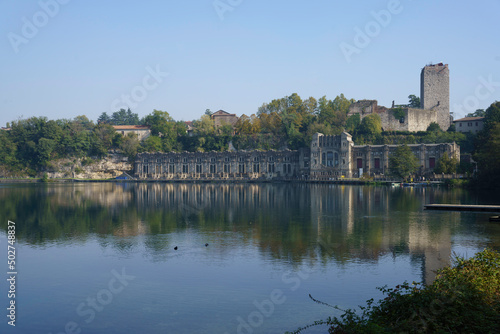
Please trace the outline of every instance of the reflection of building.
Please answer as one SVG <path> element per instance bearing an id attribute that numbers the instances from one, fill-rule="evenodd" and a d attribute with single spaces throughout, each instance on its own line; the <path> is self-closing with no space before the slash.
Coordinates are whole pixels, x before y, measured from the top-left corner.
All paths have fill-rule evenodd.
<path id="1" fill-rule="evenodd" d="M 188 152 L 180 153 L 173 152 L 167 153 L 145 153 L 137 155 L 135 163 L 135 176 L 141 178 L 175 180 L 198 179 L 260 179 L 289 178 L 302 179 L 310 177 L 314 179 L 327 179 L 343 177 L 359 177 L 362 173 L 371 175 L 386 174 L 389 168 L 389 157 L 399 145 L 370 145 L 358 146 L 354 145 L 351 135 L 345 132 L 337 136 L 328 136 L 318 133 L 313 135 L 310 149 L 275 151 L 201 152 L 192 153 Z M 455 143 L 445 143 L 441 144 L 426 144 L 408 145 L 418 159 L 420 166 L 419 174 L 424 175 L 432 173 L 440 157 L 445 153 L 450 157 L 460 158 L 459 146 Z"/>

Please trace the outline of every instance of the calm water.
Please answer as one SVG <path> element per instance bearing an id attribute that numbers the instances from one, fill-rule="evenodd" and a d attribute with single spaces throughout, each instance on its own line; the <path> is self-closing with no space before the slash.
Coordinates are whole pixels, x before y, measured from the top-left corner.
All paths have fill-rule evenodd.
<path id="1" fill-rule="evenodd" d="M 475 194 L 462 190 L 343 186 L 331 185 L 249 184 L 233 185 L 205 184 L 100 184 L 0 185 L 0 212 L 1 216 L 0 251 L 4 278 L 7 272 L 7 220 L 15 221 L 17 237 L 16 328 L 17 333 L 91 333 L 281 333 L 340 313 L 309 300 L 308 294 L 327 303 L 347 308 L 355 307 L 371 297 L 380 297 L 378 286 L 395 285 L 404 281 L 432 281 L 435 269 L 447 264 L 453 253 L 470 256 L 487 246 L 500 250 L 500 224 L 488 223 L 488 214 L 423 211 L 424 203 L 499 204 L 500 197 L 487 193 Z M 0 299 L 5 307 L 9 304 L 7 282 L 3 279 L 0 284 Z M 1 332 L 7 332 L 6 310 L 3 306 Z M 325 328 L 317 327 L 305 333 L 323 333 Z"/>

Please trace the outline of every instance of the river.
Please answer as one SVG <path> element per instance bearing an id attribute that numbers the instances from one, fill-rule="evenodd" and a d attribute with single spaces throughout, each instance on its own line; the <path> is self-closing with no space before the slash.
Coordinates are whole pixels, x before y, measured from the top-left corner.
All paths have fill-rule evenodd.
<path id="1" fill-rule="evenodd" d="M 493 193 L 441 188 L 393 188 L 389 187 L 295 184 L 177 184 L 155 183 L 53 183 L 47 184 L 0 184 L 0 204 L 1 222 L 0 243 L 4 272 L 7 277 L 8 220 L 15 223 L 15 252 L 16 273 L 15 298 L 8 297 L 9 285 L 5 279 L 0 282 L 0 299 L 6 307 L 13 298 L 16 304 L 16 333 L 282 333 L 341 312 L 312 301 L 309 296 L 342 308 L 356 307 L 368 299 L 383 297 L 376 287 L 415 281 L 429 283 L 435 278 L 435 270 L 449 263 L 454 254 L 470 257 L 486 247 L 500 250 L 500 224 L 487 222 L 489 215 L 484 213 L 424 211 L 423 205 L 428 203 L 499 204 L 500 195 Z M 325 327 L 315 327 L 303 333 L 325 333 Z M 5 308 L 1 333 L 9 326 Z"/>

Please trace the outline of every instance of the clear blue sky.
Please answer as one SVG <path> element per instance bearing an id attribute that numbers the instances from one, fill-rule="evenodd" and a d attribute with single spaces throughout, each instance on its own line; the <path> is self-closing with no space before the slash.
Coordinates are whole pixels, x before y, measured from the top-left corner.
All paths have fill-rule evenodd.
<path id="1" fill-rule="evenodd" d="M 263 0 L 204 0 L 122 1 L 66 0 L 16 1 L 0 0 L 0 74 L 0 126 L 22 117 L 45 116 L 50 119 L 71 118 L 83 114 L 95 121 L 102 112 L 112 113 L 117 108 L 132 104 L 131 109 L 142 117 L 156 109 L 168 111 L 175 120 L 190 120 L 199 118 L 207 108 L 215 111 L 222 109 L 238 115 L 255 113 L 262 103 L 297 92 L 302 98 L 326 96 L 331 99 L 340 94 L 356 99 L 377 99 L 380 105 L 390 106 L 392 102 L 406 103 L 408 94 L 420 95 L 420 69 L 428 63 L 445 62 L 450 66 L 451 105 L 457 119 L 476 107 L 485 108 L 500 97 L 500 52 L 498 16 L 500 12 L 500 0 L 470 1 L 401 1 Z M 352 53 L 346 58 L 341 45 L 350 45 Z M 369 40 L 359 38 L 359 32 L 368 33 Z M 123 95 L 133 96 L 127 102 Z M 373 13 L 379 13 L 378 22 Z"/>

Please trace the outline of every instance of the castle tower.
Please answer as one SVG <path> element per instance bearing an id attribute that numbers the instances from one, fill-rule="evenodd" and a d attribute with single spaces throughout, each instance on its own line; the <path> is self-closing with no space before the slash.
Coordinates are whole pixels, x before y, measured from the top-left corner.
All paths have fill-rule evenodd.
<path id="1" fill-rule="evenodd" d="M 451 119 L 449 101 L 449 73 L 448 64 L 439 63 L 434 65 L 428 65 L 423 68 L 421 72 L 421 90 L 420 94 L 421 104 L 421 108 L 437 112 L 436 119 L 442 130 L 446 131 L 451 124 Z"/>

